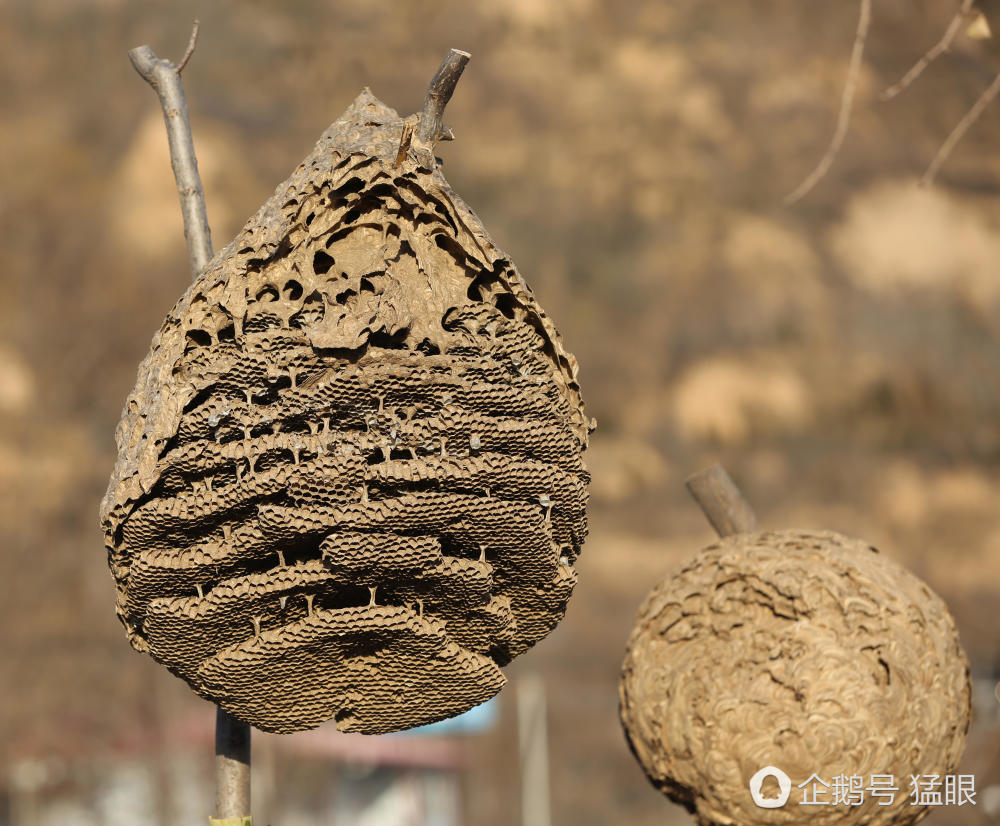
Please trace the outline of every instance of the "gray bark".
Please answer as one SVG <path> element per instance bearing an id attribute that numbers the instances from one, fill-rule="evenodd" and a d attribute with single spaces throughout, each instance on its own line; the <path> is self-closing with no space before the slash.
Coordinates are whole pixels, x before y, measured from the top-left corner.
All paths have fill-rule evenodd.
<path id="1" fill-rule="evenodd" d="M 694 475 L 687 480 L 686 486 L 720 537 L 724 537 L 738 533 L 751 533 L 757 529 L 757 520 L 753 510 L 724 468 L 720 464 L 716 464 Z"/>
<path id="2" fill-rule="evenodd" d="M 179 194 L 187 243 L 193 276 L 197 276 L 212 257 L 212 244 L 206 211 L 204 194 L 196 160 L 187 105 L 179 72 L 190 56 L 191 45 L 180 65 L 176 65 L 169 60 L 158 58 L 149 46 L 144 45 L 133 49 L 128 54 L 133 66 L 157 93 L 162 107 L 171 156 L 171 163 Z"/>
<path id="3" fill-rule="evenodd" d="M 420 141 L 426 144 L 432 144 L 440 140 L 451 140 L 453 135 L 442 124 L 443 113 L 471 56 L 469 53 L 455 49 L 451 49 L 432 79 L 426 95 L 421 113 L 417 136 Z"/>
<path id="4" fill-rule="evenodd" d="M 188 48 L 179 64 L 158 57 L 148 45 L 139 46 L 128 53 L 133 66 L 157 93 L 162 107 L 168 138 L 173 172 L 179 194 L 192 275 L 196 279 L 212 256 L 212 245 L 203 189 L 197 165 L 188 112 L 180 74 L 195 49 L 199 23 L 195 22 Z M 233 717 L 218 706 L 216 725 L 216 819 L 243 818 L 250 816 L 250 766 L 251 730 L 249 725 Z"/>

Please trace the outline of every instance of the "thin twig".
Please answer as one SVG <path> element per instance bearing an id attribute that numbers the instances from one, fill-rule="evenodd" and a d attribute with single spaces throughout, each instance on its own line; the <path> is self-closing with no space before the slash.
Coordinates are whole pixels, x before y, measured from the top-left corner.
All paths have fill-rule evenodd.
<path id="1" fill-rule="evenodd" d="M 130 50 L 128 54 L 135 69 L 157 93 L 162 107 L 170 151 L 171 162 L 180 200 L 191 267 L 194 277 L 198 276 L 212 256 L 212 245 L 205 205 L 205 199 L 194 150 L 188 110 L 178 66 L 168 60 L 158 58 L 147 44 Z M 186 53 L 184 61 L 191 55 Z"/>
<path id="2" fill-rule="evenodd" d="M 784 204 L 789 205 L 798 201 L 806 194 L 827 174 L 842 146 L 847 133 L 853 101 L 858 82 L 864 49 L 871 18 L 871 0 L 861 0 L 859 20 L 849 64 L 847 77 L 843 91 L 840 109 L 834 134 L 826 151 L 815 168 L 799 186 L 784 198 Z"/>
<path id="3" fill-rule="evenodd" d="M 194 51 L 196 46 L 200 25 L 200 21 L 196 19 L 194 22 L 191 34 L 187 48 L 182 58 L 176 67 L 176 73 L 180 75 Z"/>
<path id="4" fill-rule="evenodd" d="M 414 128 L 412 123 L 406 123 L 403 128 L 396 158 L 393 166 L 396 168 L 400 167 L 410 147 Z"/>
<path id="5" fill-rule="evenodd" d="M 469 53 L 451 48 L 431 81 L 423 104 L 417 136 L 422 143 L 431 144 L 444 139 L 451 139 L 450 131 L 443 128 L 442 123 L 443 113 L 471 56 Z"/>
<path id="6" fill-rule="evenodd" d="M 952 18 L 940 40 L 923 55 L 899 81 L 884 91 L 881 96 L 882 101 L 888 101 L 910 86 L 931 63 L 943 54 L 949 51 L 951 45 L 958 33 L 964 20 L 968 17 L 974 4 L 975 0 L 962 0 L 961 5 Z"/>
<path id="7" fill-rule="evenodd" d="M 948 158 L 954 148 L 968 130 L 979 118 L 985 109 L 1000 92 L 1000 74 L 998 74 L 987 89 L 980 96 L 955 127 L 941 146 L 921 179 L 921 185 L 927 186 L 932 183 L 940 168 Z"/>
<path id="8" fill-rule="evenodd" d="M 757 529 L 757 520 L 754 511 L 723 467 L 717 463 L 690 477 L 686 482 L 686 487 L 720 537 L 727 536 L 738 533 L 750 533 Z"/>

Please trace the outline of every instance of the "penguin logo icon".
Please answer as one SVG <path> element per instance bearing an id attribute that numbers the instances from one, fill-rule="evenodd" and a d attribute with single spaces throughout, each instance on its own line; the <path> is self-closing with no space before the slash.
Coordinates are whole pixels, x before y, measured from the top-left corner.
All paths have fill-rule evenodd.
<path id="1" fill-rule="evenodd" d="M 754 804 L 760 808 L 778 808 L 783 807 L 789 798 L 791 787 L 791 779 L 781 770 L 772 766 L 766 766 L 753 775 L 749 782 L 749 788 Z M 763 797 L 762 792 L 763 781 L 769 776 L 776 779 L 779 787 L 779 795 L 775 797 Z"/>

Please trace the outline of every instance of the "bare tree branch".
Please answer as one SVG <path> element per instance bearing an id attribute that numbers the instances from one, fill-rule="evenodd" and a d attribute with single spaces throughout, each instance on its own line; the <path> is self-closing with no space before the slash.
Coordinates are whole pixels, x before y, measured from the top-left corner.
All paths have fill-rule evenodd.
<path id="1" fill-rule="evenodd" d="M 431 144 L 441 140 L 451 139 L 451 132 L 442 126 L 443 113 L 471 56 L 469 53 L 451 48 L 430 83 L 424 102 L 417 131 L 417 137 L 422 143 Z"/>
<path id="2" fill-rule="evenodd" d="M 204 194 L 197 165 L 186 102 L 180 73 L 193 53 L 200 25 L 195 21 L 187 49 L 179 64 L 157 57 L 148 45 L 137 47 L 128 53 L 133 66 L 157 93 L 162 107 L 168 136 L 172 167 L 180 199 L 192 273 L 196 279 L 212 256 L 212 244 L 207 218 Z M 251 727 L 217 707 L 216 730 L 216 812 L 218 817 L 209 819 L 212 824 L 250 823 L 250 793 Z"/>
<path id="3" fill-rule="evenodd" d="M 227 825 L 245 818 L 249 823 L 251 793 L 251 727 L 230 715 L 220 707 L 217 707 L 216 732 L 216 817 L 209 821 Z"/>
<path id="4" fill-rule="evenodd" d="M 832 139 L 826 151 L 815 168 L 798 187 L 784 198 L 784 204 L 789 205 L 798 201 L 806 194 L 827 174 L 842 146 L 847 132 L 854 97 L 857 86 L 864 49 L 871 18 L 871 0 L 860 0 L 860 14 L 836 126 Z"/>
<path id="5" fill-rule="evenodd" d="M 200 26 L 200 22 L 196 19 L 193 25 L 192 31 L 187 48 L 181 60 L 176 67 L 176 71 L 178 75 L 182 72 L 188 61 L 192 55 L 195 49 Z"/>
<path id="6" fill-rule="evenodd" d="M 943 54 L 948 52 L 964 21 L 969 15 L 976 0 L 962 0 L 961 5 L 952 18 L 940 40 L 924 54 L 898 82 L 884 91 L 881 96 L 882 101 L 888 101 L 910 86 L 931 63 Z"/>
<path id="7" fill-rule="evenodd" d="M 757 530 L 757 519 L 753 510 L 729 475 L 721 465 L 715 464 L 710 467 L 690 477 L 686 482 L 686 487 L 720 537 L 724 537 L 738 533 L 749 533 Z"/>
<path id="8" fill-rule="evenodd" d="M 987 89 L 980 96 L 955 127 L 941 146 L 921 179 L 921 185 L 930 185 L 958 142 L 962 139 L 970 127 L 977 121 L 991 101 L 1000 93 L 1000 74 L 998 74 Z"/>
<path id="9" fill-rule="evenodd" d="M 169 60 L 158 58 L 147 44 L 128 51 L 129 58 L 136 70 L 156 92 L 160 100 L 167 132 L 173 171 L 179 195 L 192 273 L 196 278 L 212 256 L 212 245 L 205 204 L 205 199 L 194 150 L 188 110 L 178 67 Z M 190 57 L 193 47 L 190 43 L 184 62 Z M 197 23 L 191 37 L 193 44 L 197 34 Z"/>

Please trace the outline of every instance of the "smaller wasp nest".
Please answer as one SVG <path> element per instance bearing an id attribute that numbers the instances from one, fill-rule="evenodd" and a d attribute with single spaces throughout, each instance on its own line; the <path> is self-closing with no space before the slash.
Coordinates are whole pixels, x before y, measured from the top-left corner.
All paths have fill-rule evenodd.
<path id="1" fill-rule="evenodd" d="M 333 719 L 341 729 L 373 734 L 399 730 L 458 714 L 496 694 L 505 682 L 501 667 L 547 634 L 562 617 L 576 580 L 574 565 L 586 534 L 587 472 L 582 457 L 591 423 L 584 415 L 575 361 L 510 260 L 493 244 L 475 215 L 448 186 L 429 147 L 408 142 L 418 120 L 401 117 L 365 90 L 237 237 L 211 261 L 170 313 L 143 363 L 117 433 L 120 454 L 101 510 L 111 568 L 117 582 L 117 611 L 131 641 L 230 714 L 263 730 L 290 733 Z"/>
<path id="2" fill-rule="evenodd" d="M 628 645 L 620 683 L 620 715 L 629 744 L 651 781 L 674 801 L 685 806 L 703 826 L 770 824 L 912 824 L 926 816 L 929 808 L 910 804 L 910 776 L 952 773 L 960 760 L 970 720 L 970 682 L 967 662 L 946 605 L 925 584 L 867 544 L 830 532 L 781 531 L 732 535 L 705 549 L 683 569 L 655 586 L 642 606 Z M 866 787 L 872 775 L 893 775 L 898 790 L 890 806 L 866 793 L 860 805 L 801 805 L 813 774 L 831 786 L 838 776 L 861 777 Z M 789 776 L 791 795 L 783 808 L 758 808 L 750 794 L 750 780 L 769 765 Z M 819 801 L 833 804 L 832 787 Z"/>

